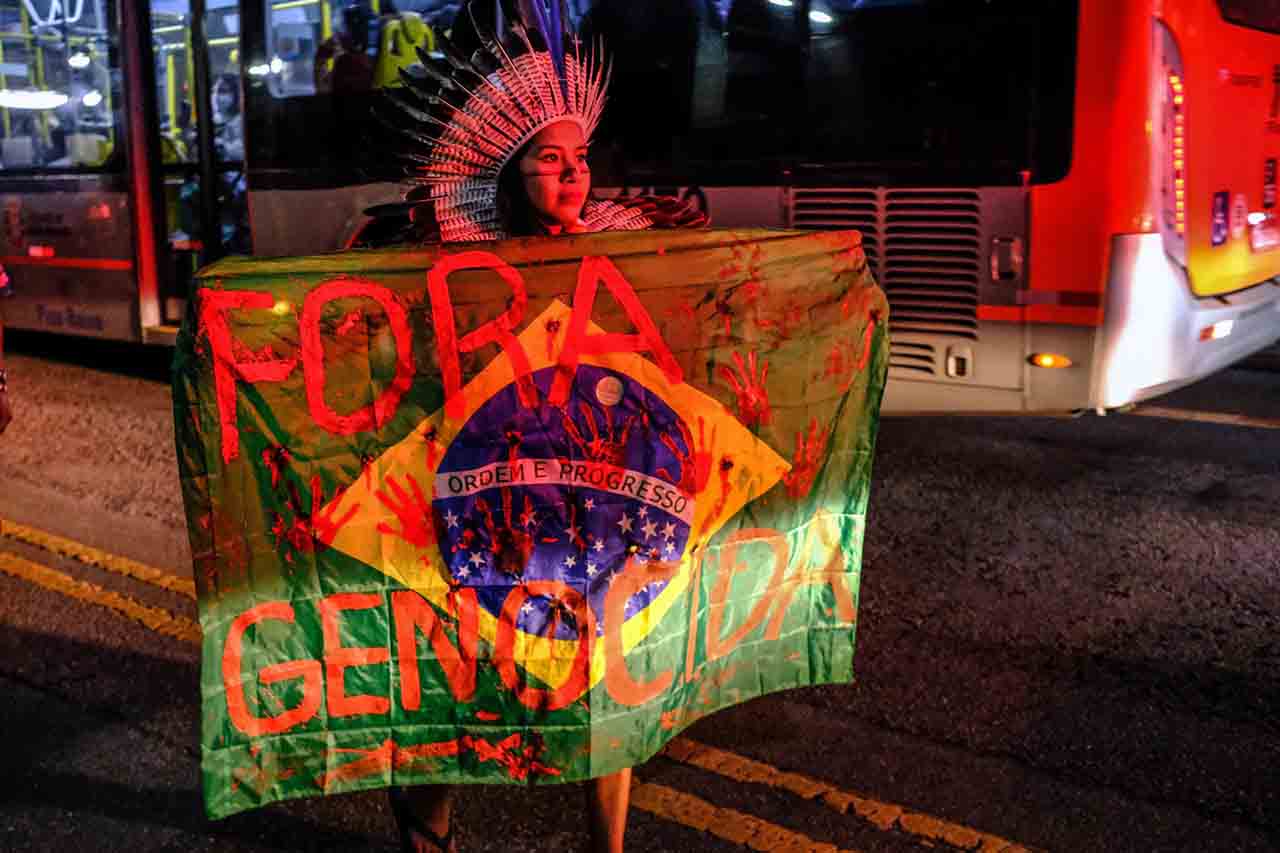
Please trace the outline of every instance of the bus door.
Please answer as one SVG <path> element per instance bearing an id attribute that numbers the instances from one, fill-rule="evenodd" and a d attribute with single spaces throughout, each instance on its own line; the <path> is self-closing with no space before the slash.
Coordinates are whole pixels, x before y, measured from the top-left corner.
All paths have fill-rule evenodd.
<path id="1" fill-rule="evenodd" d="M 148 131 L 154 138 L 148 158 L 159 174 L 152 178 L 153 204 L 164 228 L 156 230 L 160 241 L 154 305 L 145 313 L 160 320 L 144 332 L 147 340 L 170 340 L 182 320 L 193 275 L 202 266 L 225 255 L 249 253 L 244 167 L 244 129 L 239 68 L 239 11 L 235 0 L 151 0 L 149 8 L 155 119 Z"/>

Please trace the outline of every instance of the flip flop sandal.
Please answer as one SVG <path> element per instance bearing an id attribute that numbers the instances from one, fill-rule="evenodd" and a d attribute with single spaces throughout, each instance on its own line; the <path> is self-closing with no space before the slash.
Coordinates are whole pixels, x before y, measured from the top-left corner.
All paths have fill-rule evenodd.
<path id="1" fill-rule="evenodd" d="M 454 853 L 452 844 L 454 833 L 452 822 L 448 832 L 442 836 L 425 825 L 411 809 L 405 787 L 394 786 L 389 789 L 389 797 L 392 811 L 400 836 L 401 849 L 406 853 L 416 853 L 417 847 L 414 841 L 419 838 L 428 842 L 444 853 Z"/>

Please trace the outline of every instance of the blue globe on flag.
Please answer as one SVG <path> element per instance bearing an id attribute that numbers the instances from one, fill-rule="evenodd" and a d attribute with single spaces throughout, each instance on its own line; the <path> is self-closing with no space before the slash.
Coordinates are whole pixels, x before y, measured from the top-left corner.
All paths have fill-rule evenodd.
<path id="1" fill-rule="evenodd" d="M 567 403 L 562 408 L 546 402 L 556 368 L 543 368 L 532 375 L 542 403 L 532 408 L 523 406 L 512 383 L 480 405 L 449 445 L 436 471 L 433 510 L 441 558 L 455 585 L 475 589 L 481 606 L 497 617 L 512 586 L 535 580 L 559 581 L 581 593 L 594 613 L 597 633 L 604 631 L 604 602 L 611 580 L 632 561 L 680 561 L 685 551 L 695 510 L 694 496 L 679 486 L 690 477 L 689 428 L 659 395 L 622 373 L 599 367 L 579 365 Z M 559 601 L 534 596 L 522 606 L 516 627 L 531 634 L 569 640 L 579 633 L 571 614 Z M 643 588 L 626 603 L 625 619 L 643 611 L 666 586 L 659 580 Z"/>

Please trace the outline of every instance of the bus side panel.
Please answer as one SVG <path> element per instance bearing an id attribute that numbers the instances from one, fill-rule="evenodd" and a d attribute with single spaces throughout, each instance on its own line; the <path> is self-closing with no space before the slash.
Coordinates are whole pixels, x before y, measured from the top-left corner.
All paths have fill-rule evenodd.
<path id="1" fill-rule="evenodd" d="M 44 175 L 37 181 L 0 183 L 0 204 L 4 226 L 0 235 L 0 261 L 12 280 L 13 296 L 5 306 L 6 323 L 16 328 L 134 341 L 140 340 L 139 297 L 132 255 L 131 228 L 127 193 L 89 179 L 61 179 Z"/>
<path id="2" fill-rule="evenodd" d="M 1186 89 L 1188 192 L 1187 257 L 1191 289 L 1198 296 L 1222 295 L 1250 287 L 1280 273 L 1280 244 L 1257 252 L 1252 248 L 1247 218 L 1250 212 L 1276 214 L 1276 206 L 1265 207 L 1264 190 L 1269 159 L 1274 170 L 1280 151 L 1280 36 L 1230 23 L 1221 16 L 1216 0 L 1190 0 L 1166 3 L 1162 18 L 1177 42 L 1183 59 Z"/>
<path id="3" fill-rule="evenodd" d="M 1150 129 L 1147 124 L 1152 43 L 1152 7 L 1149 0 L 1085 0 L 1080 5 L 1075 114 L 1071 170 L 1063 181 L 1031 188 L 1030 290 L 1097 295 L 1091 302 L 1101 307 L 1106 285 L 1111 234 L 1154 231 L 1155 212 L 1150 183 L 1151 161 Z M 1059 308 L 1063 323 L 1097 325 L 1103 320 L 1100 307 L 1085 313 Z"/>

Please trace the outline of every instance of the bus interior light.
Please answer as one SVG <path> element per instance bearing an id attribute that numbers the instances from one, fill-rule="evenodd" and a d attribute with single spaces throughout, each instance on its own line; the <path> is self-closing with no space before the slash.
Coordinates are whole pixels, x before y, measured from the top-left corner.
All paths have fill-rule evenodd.
<path id="1" fill-rule="evenodd" d="M 268 66 L 271 73 L 278 75 L 284 70 L 284 61 L 278 56 L 273 57 Z"/>
<path id="2" fill-rule="evenodd" d="M 261 63 L 259 64 L 250 65 L 247 70 L 251 76 L 260 77 L 268 76 L 271 72 L 271 66 L 266 63 Z"/>
<path id="3" fill-rule="evenodd" d="M 1247 219 L 1248 224 L 1254 226 L 1259 225 L 1266 221 L 1268 217 L 1265 212 L 1253 211 L 1248 214 Z"/>
<path id="4" fill-rule="evenodd" d="M 767 0 L 772 5 L 786 8 L 790 8 L 794 6 L 793 0 Z"/>
<path id="5" fill-rule="evenodd" d="M 809 18 L 811 22 L 822 25 L 830 24 L 834 22 L 834 18 L 827 12 L 820 10 L 812 10 L 809 14 Z"/>
<path id="6" fill-rule="evenodd" d="M 1223 320 L 1203 328 L 1200 332 L 1199 336 L 1200 342 L 1221 339 L 1228 336 L 1233 332 L 1234 320 Z"/>
<path id="7" fill-rule="evenodd" d="M 68 64 L 72 69 L 81 70 L 88 67 L 91 61 L 90 57 L 86 52 L 78 51 L 68 57 Z"/>
<path id="8" fill-rule="evenodd" d="M 54 247 L 49 245 L 32 244 L 28 246 L 28 256 L 34 258 L 53 258 L 56 254 Z"/>
<path id="9" fill-rule="evenodd" d="M 1071 359 L 1064 355 L 1055 353 L 1035 353 L 1030 356 L 1029 361 L 1033 366 L 1044 368 L 1065 368 L 1070 367 L 1074 364 Z"/>
<path id="10" fill-rule="evenodd" d="M 103 102 L 103 96 L 101 92 L 95 89 L 88 92 L 83 95 L 82 100 L 83 105 L 91 108 L 96 107 Z"/>
<path id="11" fill-rule="evenodd" d="M 0 107 L 24 110 L 51 110 L 62 106 L 69 101 L 69 96 L 64 93 L 47 90 L 18 90 L 0 89 Z"/>

